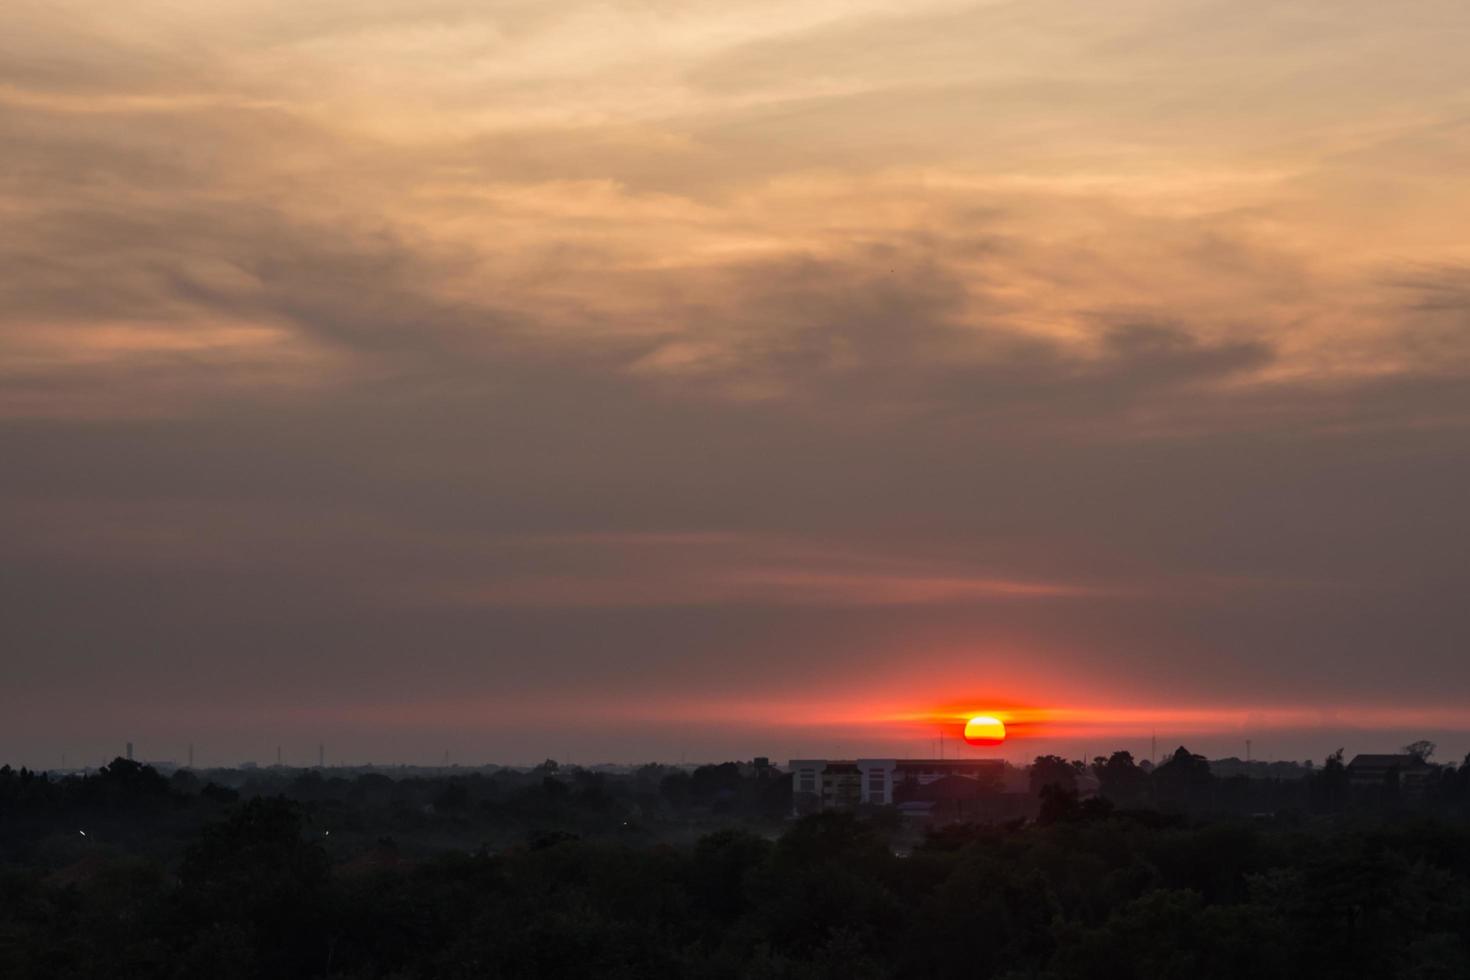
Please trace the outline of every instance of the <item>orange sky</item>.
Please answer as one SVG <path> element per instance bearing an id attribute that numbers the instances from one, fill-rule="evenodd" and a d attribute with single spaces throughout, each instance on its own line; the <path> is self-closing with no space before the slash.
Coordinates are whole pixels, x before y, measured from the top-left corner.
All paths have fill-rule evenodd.
<path id="1" fill-rule="evenodd" d="M 832 721 L 868 745 L 932 738 L 904 726 L 936 705 L 1037 711 L 1035 737 L 1070 746 L 1166 729 L 1232 743 L 1252 729 L 1299 755 L 1430 731 L 1466 749 L 1466 541 L 1470 391 L 1470 8 L 1458 0 L 1269 3 L 1192 0 L 805 0 L 588 2 L 9 0 L 0 10 L 0 559 L 9 683 L 0 701 L 0 738 L 30 760 L 100 754 L 132 732 L 174 755 L 191 735 L 229 757 L 266 756 L 277 738 L 334 739 L 347 752 L 534 758 L 563 751 L 625 758 L 690 749 L 684 726 L 708 720 L 707 753 L 781 755 Z"/>

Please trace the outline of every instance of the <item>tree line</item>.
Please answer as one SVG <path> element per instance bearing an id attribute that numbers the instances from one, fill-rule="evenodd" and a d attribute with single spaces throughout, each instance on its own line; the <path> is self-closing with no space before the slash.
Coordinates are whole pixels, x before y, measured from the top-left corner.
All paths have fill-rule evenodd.
<path id="1" fill-rule="evenodd" d="M 1116 753 L 1084 769 L 1068 760 L 1042 759 L 1030 767 L 1038 807 L 1034 818 L 911 830 L 887 812 L 772 816 L 783 780 L 734 763 L 691 772 L 658 767 L 614 777 L 544 765 L 535 770 L 396 780 L 374 772 L 343 779 L 323 772 L 260 774 L 250 790 L 118 760 L 98 773 L 70 780 L 0 768 L 0 976 L 11 978 L 120 977 L 551 977 L 702 978 L 951 977 L 1125 980 L 1378 976 L 1419 980 L 1470 976 L 1470 821 L 1463 806 L 1468 765 L 1441 767 L 1423 802 L 1361 806 L 1336 792 L 1342 760 L 1329 760 L 1302 781 L 1307 805 L 1265 815 L 1224 810 L 1196 756 L 1183 750 L 1151 772 Z M 1077 793 L 1078 779 L 1097 775 L 1097 796 Z M 466 833 L 510 835 L 466 845 Z"/>

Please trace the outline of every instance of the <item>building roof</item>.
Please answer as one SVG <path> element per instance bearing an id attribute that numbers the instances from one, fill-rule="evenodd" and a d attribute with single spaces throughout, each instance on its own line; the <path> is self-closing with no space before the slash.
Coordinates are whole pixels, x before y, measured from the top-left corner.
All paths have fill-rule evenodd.
<path id="1" fill-rule="evenodd" d="M 1348 765 L 1348 769 L 1410 769 L 1427 767 L 1428 763 L 1420 757 L 1412 754 L 1359 754 L 1354 757 Z"/>
<path id="2" fill-rule="evenodd" d="M 901 758 L 873 759 L 863 758 L 859 759 L 793 759 L 788 762 L 788 769 L 796 770 L 821 766 L 828 771 L 838 768 L 848 768 L 891 764 L 896 770 L 945 771 L 989 770 L 1003 767 L 1007 764 L 1001 759 L 986 758 L 954 759 L 923 759 Z"/>

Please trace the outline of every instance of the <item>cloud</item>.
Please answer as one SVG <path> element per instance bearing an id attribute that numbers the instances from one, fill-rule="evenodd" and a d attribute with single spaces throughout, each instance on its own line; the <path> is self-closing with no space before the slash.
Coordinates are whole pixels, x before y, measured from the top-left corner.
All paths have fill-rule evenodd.
<path id="1" fill-rule="evenodd" d="M 246 2 L 242 4 L 8 4 L 0 14 L 0 493 L 0 568 L 13 690 L 100 707 L 115 695 L 284 708 L 280 677 L 300 691 L 340 690 L 342 707 L 487 692 L 551 704 L 554 692 L 754 704 L 779 685 L 850 679 L 851 693 L 995 683 L 1043 696 L 1109 691 L 1141 701 L 1379 698 L 1401 712 L 1468 678 L 1463 665 L 1470 297 L 1463 238 L 1470 135 L 1461 85 L 1464 4 L 1431 2 L 1410 20 L 1378 4 L 1137 4 L 765 3 L 507 4 Z"/>

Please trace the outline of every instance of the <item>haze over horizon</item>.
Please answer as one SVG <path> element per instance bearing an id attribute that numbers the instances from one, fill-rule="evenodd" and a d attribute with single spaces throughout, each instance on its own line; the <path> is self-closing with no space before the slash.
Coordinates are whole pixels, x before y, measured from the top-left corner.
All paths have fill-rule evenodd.
<path id="1" fill-rule="evenodd" d="M 10 0 L 0 23 L 0 762 L 48 767 L 111 758 L 131 739 L 142 757 L 180 760 L 192 741 L 205 765 L 316 759 L 391 762 L 621 761 L 927 753 L 938 712 L 1028 709 L 1043 720 L 1000 752 L 1016 762 L 1042 751 L 1170 750 L 1299 759 L 1435 739 L 1445 761 L 1470 751 L 1470 431 L 1470 5 L 1310 2 L 833 0 L 533 2 L 202 0 L 193 4 Z"/>

